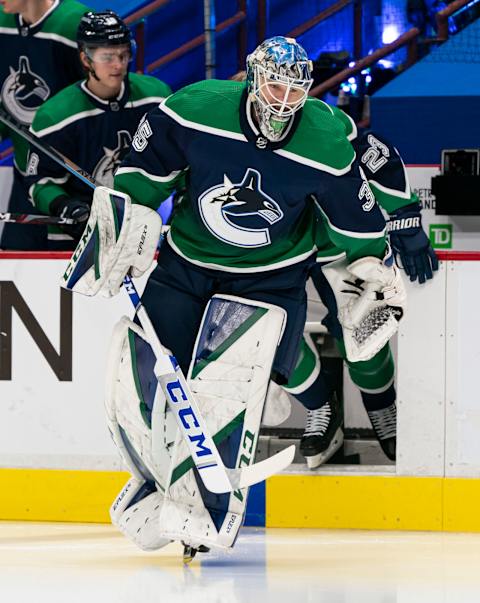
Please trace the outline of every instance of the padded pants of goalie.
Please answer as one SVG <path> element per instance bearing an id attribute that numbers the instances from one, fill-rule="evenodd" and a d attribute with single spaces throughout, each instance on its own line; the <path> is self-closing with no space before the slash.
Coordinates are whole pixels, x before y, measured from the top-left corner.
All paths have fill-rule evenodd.
<path id="1" fill-rule="evenodd" d="M 389 344 L 385 345 L 374 357 L 367 361 L 350 362 L 346 358 L 342 329 L 337 315 L 338 311 L 336 299 L 334 293 L 322 271 L 321 264 L 317 263 L 313 268 L 310 275 L 321 300 L 328 310 L 328 314 L 322 322 L 336 340 L 340 352 L 347 365 L 353 383 L 359 388 L 367 411 L 386 408 L 395 402 L 394 375 L 394 363 Z M 316 351 L 304 340 L 301 349 L 300 359 L 285 389 L 291 393 L 308 409 L 318 409 L 330 400 L 333 393 L 333 386 L 323 372 L 317 368 L 317 375 L 312 382 L 314 367 L 319 365 L 315 358 Z"/>
<path id="2" fill-rule="evenodd" d="M 160 251 L 158 265 L 149 278 L 142 300 L 145 307 L 163 345 L 172 351 L 184 373 L 187 374 L 191 359 L 195 341 L 206 305 L 212 296 L 217 293 L 227 294 L 276 305 L 284 309 L 287 314 L 286 327 L 273 364 L 273 371 L 281 382 L 285 383 L 294 369 L 303 332 L 306 315 L 306 298 L 305 287 L 309 272 L 315 261 L 315 256 L 295 265 L 280 269 L 252 274 L 231 273 L 197 266 L 183 259 L 164 242 Z"/>
<path id="3" fill-rule="evenodd" d="M 7 250 L 16 250 L 37 251 L 48 250 L 47 227 L 40 225 L 32 225 L 9 223 L 5 223 L 0 243 L 0 248 Z M 14 168 L 14 178 L 7 211 L 11 213 L 36 214 L 41 214 L 32 204 L 28 198 L 28 189 L 24 178 L 18 170 Z"/>

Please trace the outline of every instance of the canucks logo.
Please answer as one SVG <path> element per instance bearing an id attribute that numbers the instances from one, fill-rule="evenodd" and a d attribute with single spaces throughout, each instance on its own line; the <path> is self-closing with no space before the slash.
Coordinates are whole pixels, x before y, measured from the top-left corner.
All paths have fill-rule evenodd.
<path id="1" fill-rule="evenodd" d="M 283 218 L 283 213 L 277 202 L 264 193 L 261 188 L 261 173 L 249 167 L 241 182 L 234 185 L 224 174 L 224 182 L 205 191 L 199 198 L 199 209 L 204 223 L 210 232 L 217 238 L 226 243 L 241 247 L 262 247 L 271 243 L 269 227 Z"/>
<path id="2" fill-rule="evenodd" d="M 1 92 L 1 100 L 6 109 L 20 122 L 27 125 L 31 124 L 36 111 L 41 104 L 50 96 L 50 89 L 45 80 L 31 70 L 30 63 L 27 56 L 20 56 L 19 60 L 18 71 L 10 66 L 10 74 L 4 81 Z"/>
<path id="3" fill-rule="evenodd" d="M 113 187 L 114 173 L 129 150 L 132 139 L 131 134 L 126 130 L 117 131 L 117 145 L 114 149 L 110 149 L 104 146 L 104 156 L 100 159 L 95 168 L 93 174 L 93 178 L 101 182 L 104 186 Z"/>

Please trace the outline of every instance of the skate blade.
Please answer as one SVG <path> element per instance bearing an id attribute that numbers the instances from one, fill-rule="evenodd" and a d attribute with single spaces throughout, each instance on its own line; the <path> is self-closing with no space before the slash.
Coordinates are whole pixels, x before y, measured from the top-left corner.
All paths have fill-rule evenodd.
<path id="1" fill-rule="evenodd" d="M 188 566 L 193 560 L 196 554 L 197 550 L 191 547 L 185 547 L 183 554 L 183 562 L 184 566 Z"/>
<path id="2" fill-rule="evenodd" d="M 196 556 L 197 552 L 206 553 L 210 551 L 208 547 L 201 545 L 197 548 L 188 545 L 184 545 L 183 562 L 184 566 L 188 566 Z"/>
<path id="3" fill-rule="evenodd" d="M 324 451 L 318 454 L 313 456 L 309 456 L 305 457 L 308 468 L 312 470 L 317 468 L 321 465 L 325 463 L 328 459 L 332 457 L 335 452 L 343 445 L 344 437 L 343 431 L 341 427 L 339 427 L 336 432 L 330 443 L 329 447 Z"/>

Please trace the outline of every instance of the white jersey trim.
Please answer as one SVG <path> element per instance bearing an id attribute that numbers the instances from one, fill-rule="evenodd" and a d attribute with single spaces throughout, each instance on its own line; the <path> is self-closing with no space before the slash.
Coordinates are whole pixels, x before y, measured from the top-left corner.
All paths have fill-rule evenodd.
<path id="1" fill-rule="evenodd" d="M 286 260 L 269 265 L 246 268 L 239 268 L 212 263 L 204 262 L 193 259 L 182 252 L 174 242 L 170 229 L 167 235 L 168 242 L 174 251 L 180 256 L 189 262 L 193 264 L 204 268 L 208 268 L 224 272 L 237 273 L 250 273 L 265 272 L 278 269 L 299 263 L 314 254 L 317 249 L 315 245 L 310 251 Z"/>
<path id="2" fill-rule="evenodd" d="M 70 175 L 68 172 L 64 177 L 57 178 L 51 177 L 45 177 L 36 182 L 30 186 L 28 192 L 29 196 L 29 200 L 31 201 L 33 205 L 36 205 L 33 196 L 33 192 L 36 186 L 45 184 L 49 182 L 52 182 L 56 184 L 64 184 L 69 179 Z"/>
<path id="3" fill-rule="evenodd" d="M 76 42 L 69 39 L 63 36 L 58 35 L 58 34 L 42 32 L 36 32 L 33 37 L 44 39 L 52 40 L 58 42 L 75 49 L 77 48 Z"/>
<path id="4" fill-rule="evenodd" d="M 115 176 L 132 173 L 138 173 L 145 177 L 149 179 L 157 182 L 161 182 L 165 183 L 174 180 L 183 170 L 174 171 L 166 176 L 158 176 L 151 174 L 140 168 L 132 167 L 119 167 L 115 173 Z"/>
<path id="5" fill-rule="evenodd" d="M 306 165 L 315 169 L 329 173 L 336 176 L 340 176 L 348 173 L 351 169 L 351 167 L 355 160 L 355 153 L 353 156 L 352 160 L 345 168 L 337 169 L 313 160 L 282 149 L 278 149 L 273 151 L 273 152 L 290 160 L 294 161 L 303 165 Z"/>
<path id="6" fill-rule="evenodd" d="M 230 131 L 215 128 L 187 120 L 179 115 L 162 103 L 159 108 L 180 124 L 190 128 L 216 135 L 244 142 L 248 142 L 247 138 L 242 134 L 235 133 Z M 278 149 L 273 152 L 288 159 L 313 168 L 330 173 L 337 176 L 343 175 L 349 172 L 355 159 L 355 153 L 350 163 L 345 168 L 337 169 L 285 150 Z"/>
<path id="7" fill-rule="evenodd" d="M 98 115 L 104 113 L 104 109 L 96 108 L 91 110 L 81 112 L 71 116 L 53 125 L 38 131 L 36 131 L 31 127 L 30 129 L 31 133 L 35 134 L 36 136 L 41 137 L 45 136 L 51 133 L 62 129 L 68 125 L 83 118 Z"/>
<path id="8" fill-rule="evenodd" d="M 349 141 L 351 141 L 357 138 L 358 134 L 358 130 L 355 121 L 345 112 L 343 112 L 347 117 L 351 123 L 352 127 L 352 131 L 347 137 Z"/>
<path id="9" fill-rule="evenodd" d="M 188 120 L 180 116 L 170 108 L 165 105 L 165 102 L 161 102 L 159 109 L 166 113 L 170 117 L 182 125 L 189 128 L 232 139 L 244 142 L 248 142 L 246 137 L 242 134 L 237 133 L 209 126 Z"/>
<path id="10" fill-rule="evenodd" d="M 377 238 L 381 238 L 385 236 L 386 230 L 385 226 L 381 231 L 367 232 L 359 232 L 342 229 L 332 224 L 329 218 L 323 209 L 319 204 L 318 206 L 326 220 L 330 228 L 336 232 L 343 235 L 351 238 L 366 239 Z"/>
<path id="11" fill-rule="evenodd" d="M 17 28 L 1 27 L 0 28 L 0 34 L 5 34 L 16 35 L 20 35 L 18 34 L 18 30 Z"/>
<path id="12" fill-rule="evenodd" d="M 395 376 L 391 376 L 393 377 L 387 382 L 387 384 L 382 387 L 375 389 L 368 389 L 363 387 L 357 386 L 362 392 L 373 394 L 382 393 L 388 390 L 394 382 L 395 380 Z"/>
<path id="13" fill-rule="evenodd" d="M 164 101 L 166 97 L 146 97 L 141 99 L 133 101 L 129 101 L 126 103 L 130 105 L 133 107 L 141 106 L 142 105 L 151 103 L 155 103 L 159 104 L 163 102 Z"/>
<path id="14" fill-rule="evenodd" d="M 290 388 L 286 386 L 282 386 L 284 390 L 290 394 L 295 395 L 305 392 L 314 382 L 317 378 L 320 372 L 321 365 L 320 364 L 320 359 L 317 351 L 314 345 L 311 335 L 304 333 L 303 337 L 307 345 L 310 349 L 314 355 L 315 359 L 315 365 L 312 372 L 307 378 L 307 379 L 295 387 Z"/>
<path id="15" fill-rule="evenodd" d="M 346 252 L 342 252 L 340 253 L 335 255 L 329 256 L 322 256 L 319 254 L 316 259 L 316 262 L 320 264 L 329 263 L 343 258 L 346 257 Z"/>

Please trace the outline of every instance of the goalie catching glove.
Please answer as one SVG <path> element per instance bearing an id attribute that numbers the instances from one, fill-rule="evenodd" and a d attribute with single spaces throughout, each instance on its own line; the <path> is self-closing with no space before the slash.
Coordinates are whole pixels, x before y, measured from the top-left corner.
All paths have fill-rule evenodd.
<path id="1" fill-rule="evenodd" d="M 162 221 L 159 215 L 149 207 L 133 204 L 129 196 L 105 187 L 97 187 L 94 193 L 90 216 L 84 231 L 61 280 L 61 287 L 93 297 L 98 293 L 106 297 L 111 297 L 117 294 L 121 288 L 124 277 L 129 273 L 134 277 L 139 277 L 151 267 L 161 232 Z"/>
<path id="2" fill-rule="evenodd" d="M 339 302 L 339 320 L 342 326 L 347 359 L 353 362 L 369 360 L 379 351 L 398 330 L 398 322 L 403 316 L 406 305 L 406 294 L 404 284 L 398 267 L 393 264 L 391 254 L 385 260 L 370 256 L 364 257 L 349 264 L 344 260 L 333 262 L 322 269 Z"/>

